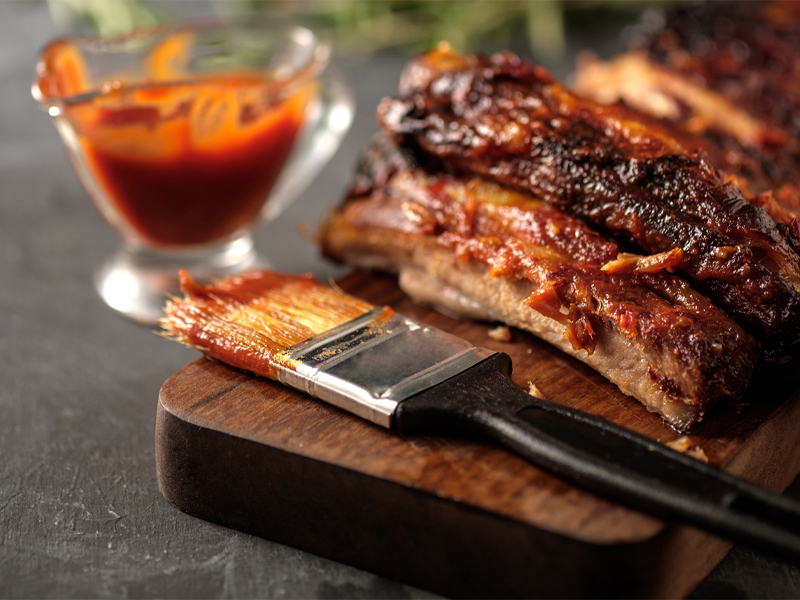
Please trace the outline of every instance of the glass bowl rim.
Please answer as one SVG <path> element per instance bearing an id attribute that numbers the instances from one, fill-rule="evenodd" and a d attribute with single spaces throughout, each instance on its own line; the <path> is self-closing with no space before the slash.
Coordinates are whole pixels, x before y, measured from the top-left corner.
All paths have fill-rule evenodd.
<path id="1" fill-rule="evenodd" d="M 77 34 L 61 36 L 49 41 L 38 54 L 31 93 L 35 101 L 44 109 L 87 103 L 107 93 L 101 83 L 83 93 L 62 96 L 45 94 L 39 85 L 44 75 L 43 59 L 48 50 L 59 44 L 70 43 L 80 47 L 103 46 L 117 46 L 132 40 L 146 40 L 184 31 L 254 29 L 277 32 L 289 39 L 298 35 L 307 36 L 310 53 L 310 59 L 284 79 L 269 84 L 285 86 L 299 85 L 316 77 L 328 66 L 331 56 L 331 44 L 310 28 L 298 23 L 272 15 L 268 17 L 258 15 L 249 17 L 205 17 L 177 20 L 135 29 L 128 32 L 108 35 L 92 34 Z M 192 76 L 163 81 L 125 84 L 125 89 L 131 91 L 159 87 L 175 87 L 208 84 L 208 78 Z"/>

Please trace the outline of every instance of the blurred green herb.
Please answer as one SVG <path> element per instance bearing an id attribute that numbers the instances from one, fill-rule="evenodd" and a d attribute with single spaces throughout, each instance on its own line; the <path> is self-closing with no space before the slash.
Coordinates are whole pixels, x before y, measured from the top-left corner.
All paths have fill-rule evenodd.
<path id="1" fill-rule="evenodd" d="M 104 35 L 126 32 L 136 28 L 156 24 L 170 17 L 160 12 L 149 4 L 136 0 L 46 0 L 51 17 L 56 24 L 64 28 L 83 31 L 87 30 Z"/>
<path id="2" fill-rule="evenodd" d="M 630 0 L 207 0 L 208 12 L 227 15 L 244 15 L 269 12 L 294 15 L 330 34 L 336 41 L 339 54 L 368 54 L 382 49 L 395 48 L 421 51 L 444 39 L 463 52 L 477 49 L 510 47 L 512 43 L 526 40 L 533 55 L 544 60 L 562 56 L 566 46 L 566 26 L 571 17 L 583 22 L 615 12 L 638 12 L 649 6 L 665 4 L 658 0 L 634 2 Z M 54 20 L 60 23 L 81 23 L 102 34 L 121 32 L 160 21 L 185 17 L 189 13 L 195 14 L 204 3 L 195 1 L 139 0 L 48 0 Z"/>
<path id="3" fill-rule="evenodd" d="M 386 0 L 380 1 L 360 0 L 307 0 L 303 1 L 277 0 L 268 3 L 238 0 L 241 4 L 248 4 L 255 10 L 269 9 L 281 13 L 293 12 L 315 20 L 320 28 L 329 30 L 337 41 L 341 53 L 366 53 L 388 48 L 426 49 L 444 39 L 463 51 L 473 50 L 491 41 L 503 45 L 527 35 L 537 53 L 556 54 L 561 52 L 564 44 L 563 21 L 564 4 L 557 0 L 539 0 L 532 2 L 521 0 Z M 229 2 L 220 2 L 229 7 Z"/>

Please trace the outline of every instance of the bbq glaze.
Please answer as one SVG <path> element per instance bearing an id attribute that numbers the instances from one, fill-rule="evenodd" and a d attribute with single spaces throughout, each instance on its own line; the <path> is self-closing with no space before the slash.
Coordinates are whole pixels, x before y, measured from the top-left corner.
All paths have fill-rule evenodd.
<path id="1" fill-rule="evenodd" d="M 576 96 L 555 82 L 546 72 L 507 53 L 490 57 L 463 57 L 444 47 L 412 61 L 402 79 L 399 98 L 388 98 L 378 107 L 379 122 L 394 142 L 412 152 L 427 168 L 474 174 L 532 194 L 613 235 L 622 242 L 650 255 L 678 248 L 683 252 L 677 268 L 690 277 L 698 290 L 708 294 L 764 344 L 773 359 L 782 359 L 800 340 L 800 260 L 766 211 L 748 202 L 734 185 L 727 183 L 702 151 L 686 147 L 665 127 L 622 106 L 603 106 Z"/>
<path id="2" fill-rule="evenodd" d="M 719 167 L 745 179 L 753 193 L 767 195 L 759 199 L 795 242 L 795 248 L 800 247 L 800 144 L 800 82 L 797 77 L 797 60 L 800 55 L 800 10 L 795 2 L 771 1 L 767 2 L 719 2 L 701 3 L 669 12 L 662 28 L 639 27 L 632 39 L 631 49 L 643 53 L 653 66 L 683 78 L 684 82 L 705 87 L 739 107 L 761 122 L 764 134 L 752 144 L 743 144 L 715 128 L 702 132 Z M 774 202 L 779 210 L 770 210 Z"/>
<path id="3" fill-rule="evenodd" d="M 148 57 L 144 80 L 126 84 L 126 74 L 94 82 L 79 51 L 67 41 L 52 44 L 44 51 L 39 62 L 36 86 L 40 99 L 61 101 L 60 114 L 74 127 L 74 140 L 92 177 L 122 223 L 145 245 L 178 248 L 216 243 L 234 237 L 256 221 L 293 148 L 298 133 L 305 120 L 306 105 L 316 92 L 316 82 L 305 82 L 290 89 L 269 74 L 244 71 L 210 75 L 187 75 L 182 71 L 191 38 L 177 33 L 154 48 Z"/>
<path id="4" fill-rule="evenodd" d="M 428 260 L 450 257 L 452 275 L 447 285 L 458 289 L 459 272 L 482 273 L 489 288 L 505 289 L 504 280 L 515 290 L 512 303 L 522 290 L 527 290 L 517 301 L 551 321 L 542 328 L 525 327 L 556 345 L 601 370 L 603 360 L 624 361 L 632 354 L 650 362 L 642 374 L 651 379 L 660 399 L 637 397 L 652 410 L 661 410 L 662 402 L 697 408 L 689 418 L 683 409 L 668 408 L 661 414 L 682 413 L 678 427 L 685 427 L 720 400 L 740 397 L 759 358 L 758 345 L 750 336 L 680 278 L 668 272 L 682 258 L 679 250 L 645 258 L 623 253 L 581 221 L 532 196 L 475 178 L 421 170 L 380 137 L 365 153 L 350 195 L 325 223 L 320 236 L 324 251 L 330 257 L 363 265 L 379 265 L 402 272 L 411 268 L 427 273 Z M 492 303 L 484 305 L 490 315 L 509 314 L 519 310 L 499 291 Z M 608 352 L 611 347 L 629 355 L 593 357 L 594 352 Z M 632 386 L 610 377 L 629 394 Z"/>
<path id="5" fill-rule="evenodd" d="M 800 147 L 797 142 L 800 129 L 800 87 L 796 80 L 796 58 L 800 52 L 800 36 L 797 32 L 799 10 L 790 2 L 711 2 L 697 4 L 669 12 L 663 20 L 645 19 L 634 31 L 628 52 L 604 62 L 586 53 L 578 62 L 574 88 L 580 94 L 606 104 L 622 101 L 639 111 L 667 121 L 678 135 L 692 137 L 691 147 L 703 147 L 715 166 L 738 179 L 742 193 L 752 203 L 763 207 L 778 224 L 796 251 L 800 245 Z"/>

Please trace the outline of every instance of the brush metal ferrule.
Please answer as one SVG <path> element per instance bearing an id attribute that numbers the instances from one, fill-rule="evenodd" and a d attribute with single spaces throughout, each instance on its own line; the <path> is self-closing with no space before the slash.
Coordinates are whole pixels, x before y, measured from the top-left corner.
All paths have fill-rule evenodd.
<path id="1" fill-rule="evenodd" d="M 388 307 L 379 307 L 359 317 L 320 335 L 314 336 L 286 350 L 285 355 L 298 363 L 296 369 L 281 369 L 276 378 L 281 382 L 384 427 L 390 427 L 393 414 L 401 401 L 442 382 L 486 359 L 496 352 L 474 346 L 462 339 L 395 313 Z"/>

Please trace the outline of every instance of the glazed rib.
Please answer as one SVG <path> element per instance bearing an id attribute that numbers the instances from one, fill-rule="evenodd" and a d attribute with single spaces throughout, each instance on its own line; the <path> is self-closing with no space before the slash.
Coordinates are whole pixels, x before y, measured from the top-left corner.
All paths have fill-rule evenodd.
<path id="1" fill-rule="evenodd" d="M 685 146 L 670 128 L 622 106 L 604 106 L 577 96 L 554 81 L 543 69 L 532 66 L 507 53 L 489 58 L 458 55 L 445 47 L 413 60 L 402 77 L 399 97 L 384 100 L 378 111 L 380 124 L 395 143 L 411 151 L 428 168 L 477 175 L 539 197 L 645 253 L 655 254 L 678 249 L 682 252 L 676 267 L 763 344 L 771 360 L 780 360 L 795 351 L 800 339 L 800 259 L 771 217 L 761 208 L 747 202 L 735 184 L 726 181 L 703 152 Z"/>
<path id="2" fill-rule="evenodd" d="M 326 256 L 356 265 L 399 273 L 401 286 L 413 297 L 470 317 L 498 320 L 527 330 L 591 366 L 679 430 L 689 429 L 718 401 L 740 398 L 760 354 L 757 342 L 682 280 L 664 271 L 681 260 L 679 250 L 652 257 L 636 257 L 620 253 L 616 247 L 580 221 L 541 200 L 477 178 L 424 173 L 385 141 L 377 141 L 366 153 L 350 195 L 322 226 L 321 241 Z"/>
<path id="3" fill-rule="evenodd" d="M 800 56 L 800 12 L 796 3 L 778 2 L 709 2 L 671 11 L 658 28 L 646 19 L 633 35 L 630 51 L 604 62 L 585 54 L 579 61 L 574 90 L 605 105 L 621 100 L 635 109 L 664 120 L 692 136 L 708 152 L 716 166 L 746 184 L 745 195 L 751 202 L 764 207 L 783 228 L 796 250 L 800 244 L 800 146 L 800 84 L 796 76 L 796 61 Z"/>
<path id="4" fill-rule="evenodd" d="M 797 77 L 796 61 L 800 53 L 800 5 L 793 1 L 772 1 L 757 2 L 713 2 L 692 4 L 668 12 L 655 28 L 643 22 L 632 35 L 630 48 L 645 53 L 653 63 L 682 76 L 688 81 L 719 94 L 766 125 L 765 130 L 768 135 L 757 141 L 769 145 L 781 145 L 800 138 L 800 81 Z"/>

